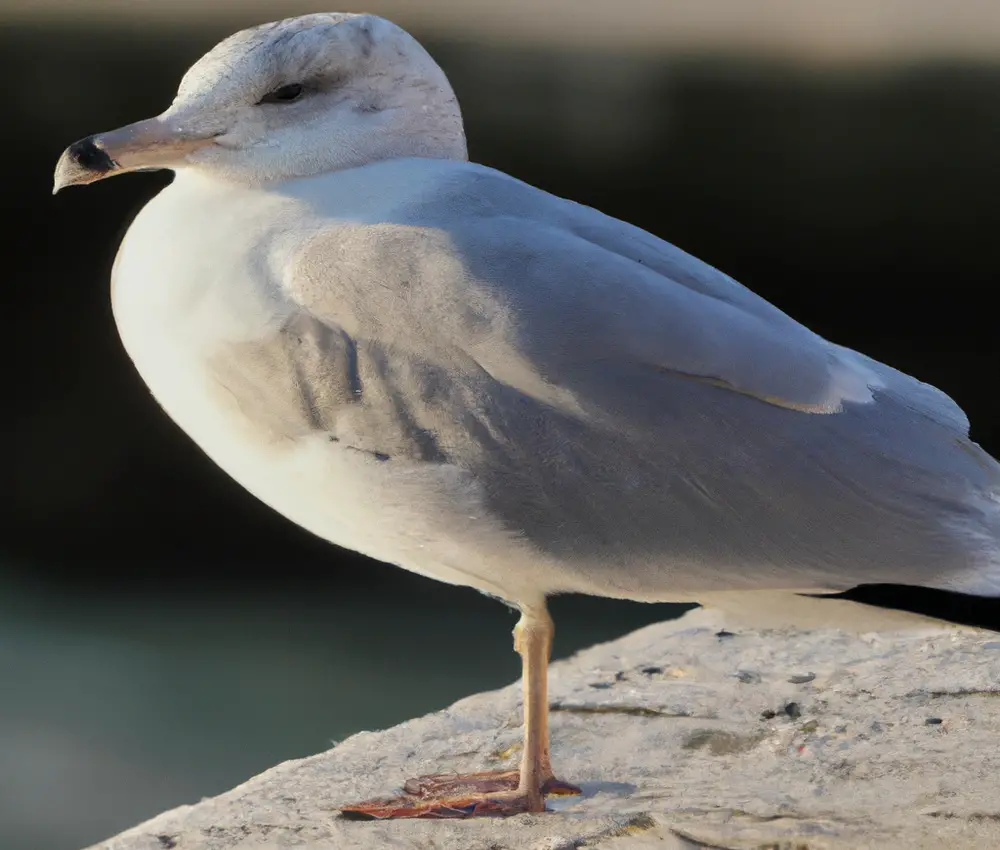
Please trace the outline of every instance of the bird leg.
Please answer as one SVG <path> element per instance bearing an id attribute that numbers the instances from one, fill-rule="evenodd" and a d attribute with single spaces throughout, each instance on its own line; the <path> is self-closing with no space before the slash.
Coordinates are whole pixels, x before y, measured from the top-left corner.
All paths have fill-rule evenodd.
<path id="1" fill-rule="evenodd" d="M 526 609 L 514 629 L 514 648 L 522 657 L 523 729 L 523 748 L 517 790 L 527 796 L 530 811 L 544 811 L 544 785 L 555 779 L 551 766 L 549 747 L 548 718 L 548 693 L 547 689 L 548 667 L 555 624 L 544 606 L 539 610 Z"/>
<path id="2" fill-rule="evenodd" d="M 522 615 L 514 630 L 514 648 L 521 655 L 524 727 L 522 757 L 519 771 L 494 771 L 463 775 L 455 774 L 428 775 L 409 780 L 404 785 L 404 795 L 385 800 L 374 800 L 342 807 L 340 811 L 349 817 L 372 818 L 462 818 L 477 816 L 498 816 L 545 811 L 545 795 L 578 795 L 581 789 L 555 778 L 550 763 L 548 726 L 547 670 L 554 627 L 544 603 L 536 607 L 522 609 Z"/>

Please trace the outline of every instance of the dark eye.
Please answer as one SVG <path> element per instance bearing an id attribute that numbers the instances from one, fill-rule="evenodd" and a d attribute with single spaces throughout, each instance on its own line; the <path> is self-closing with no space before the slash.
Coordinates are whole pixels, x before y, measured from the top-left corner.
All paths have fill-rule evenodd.
<path id="1" fill-rule="evenodd" d="M 258 103 L 285 103 L 295 101 L 303 94 L 304 88 L 302 84 L 296 83 L 281 86 L 264 96 Z"/>

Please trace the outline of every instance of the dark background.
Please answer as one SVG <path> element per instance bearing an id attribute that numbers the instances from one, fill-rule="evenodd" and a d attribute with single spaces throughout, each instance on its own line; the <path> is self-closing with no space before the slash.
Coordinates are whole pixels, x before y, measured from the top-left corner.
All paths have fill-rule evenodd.
<path id="1" fill-rule="evenodd" d="M 135 175 L 50 197 L 51 171 L 62 148 L 77 138 L 157 113 L 169 103 L 182 71 L 222 36 L 269 16 L 151 30 L 128 20 L 91 26 L 80 20 L 13 21 L 0 28 L 0 77 L 6 81 L 3 145 L 5 274 L 0 293 L 5 508 L 0 514 L 0 845 L 7 850 L 79 847 L 167 807 L 221 790 L 279 760 L 321 750 L 333 739 L 437 708 L 473 690 L 503 685 L 518 674 L 508 635 L 515 616 L 496 603 L 347 553 L 309 536 L 255 501 L 210 464 L 151 400 L 116 340 L 106 281 L 118 242 L 131 216 L 170 176 Z M 818 332 L 943 388 L 969 412 L 975 439 L 996 455 L 1000 450 L 995 293 L 1000 202 L 1000 66 L 960 56 L 812 64 L 755 53 L 694 50 L 678 55 L 470 41 L 412 26 L 449 74 L 463 104 L 473 158 L 647 228 L 723 269 Z M 567 598 L 554 604 L 560 654 L 676 613 L 676 608 Z M 860 592 L 860 598 L 909 606 L 973 623 L 1000 626 L 997 603 L 883 588 Z"/>

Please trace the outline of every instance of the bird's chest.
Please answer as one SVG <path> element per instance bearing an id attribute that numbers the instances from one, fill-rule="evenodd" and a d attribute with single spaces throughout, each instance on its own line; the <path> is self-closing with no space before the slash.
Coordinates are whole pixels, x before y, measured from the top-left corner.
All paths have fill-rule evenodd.
<path id="1" fill-rule="evenodd" d="M 210 458 L 246 489 L 294 522 L 339 545 L 450 580 L 450 573 L 442 574 L 441 557 L 427 541 L 429 510 L 442 517 L 452 503 L 453 475 L 435 464 L 412 465 L 420 457 L 395 453 L 420 441 L 382 425 L 397 422 L 378 400 L 376 375 L 365 375 L 366 398 L 360 400 L 359 356 L 350 337 L 311 319 L 269 288 L 253 251 L 229 251 L 224 246 L 239 239 L 231 224 L 202 217 L 178 233 L 176 216 L 167 223 L 155 208 L 137 219 L 122 245 L 113 275 L 114 314 L 124 346 L 149 390 L 167 413 Z M 265 235 L 255 242 L 266 246 Z"/>
<path id="2" fill-rule="evenodd" d="M 216 345 L 193 341 L 175 317 L 149 317 L 149 322 L 127 321 L 121 327 L 124 344 L 143 380 L 163 409 L 218 466 L 256 497 L 292 521 L 337 544 L 384 560 L 405 561 L 405 540 L 396 533 L 420 523 L 408 506 L 392 498 L 393 483 L 380 454 L 358 452 L 336 438 L 321 420 L 330 414 L 302 394 L 291 360 L 270 345 L 216 340 Z"/>
<path id="3" fill-rule="evenodd" d="M 364 483 L 368 470 L 347 457 L 337 470 L 338 455 L 323 433 L 324 428 L 302 391 L 302 352 L 293 348 L 326 345 L 325 363 L 331 374 L 348 362 L 329 340 L 308 340 L 315 328 L 295 328 L 294 307 L 271 286 L 260 264 L 267 262 L 268 233 L 258 233 L 252 240 L 259 250 L 242 250 L 248 224 L 231 205 L 225 212 L 191 204 L 188 218 L 179 217 L 158 197 L 134 222 L 121 247 L 112 276 L 112 296 L 115 319 L 123 344 L 144 382 L 165 411 L 207 455 L 248 490 L 294 520 L 308 525 L 306 502 L 322 489 L 324 510 L 349 522 L 351 491 Z M 328 374 L 327 393 L 349 392 L 349 382 Z M 330 478 L 339 479 L 343 486 L 330 487 Z"/>
<path id="4" fill-rule="evenodd" d="M 478 509 L 475 494 L 459 469 L 440 463 L 414 463 L 415 458 L 362 447 L 366 436 L 382 447 L 385 435 L 340 427 L 366 409 L 338 396 L 330 406 L 304 393 L 289 360 L 261 346 L 228 343 L 211 349 L 185 345 L 185 337 L 173 320 L 150 321 L 146 324 L 128 322 L 121 336 L 140 374 L 162 407 L 214 462 L 253 495 L 296 524 L 337 545 L 450 583 L 471 585 L 500 596 L 516 597 L 489 579 L 469 574 L 465 565 L 475 557 L 485 529 L 468 527 L 463 541 L 456 542 L 445 530 L 458 510 L 465 524 Z M 353 393 L 349 367 L 342 388 Z M 500 537 L 490 524 L 484 532 Z"/>
<path id="5" fill-rule="evenodd" d="M 284 321 L 291 308 L 273 291 L 268 291 L 265 274 L 261 274 L 262 253 L 242 250 L 241 224 L 233 209 L 214 209 L 208 204 L 185 204 L 186 216 L 179 216 L 169 189 L 146 206 L 131 226 L 119 250 L 112 274 L 112 302 L 115 319 L 124 347 L 157 401 L 207 451 L 207 444 L 234 442 L 232 412 L 211 365 L 229 349 L 235 354 L 240 345 L 261 338 Z M 225 431 L 227 440 L 215 432 Z"/>
<path id="6" fill-rule="evenodd" d="M 455 378 L 462 369 L 437 370 L 419 353 L 400 359 L 371 332 L 350 336 L 333 321 L 316 321 L 272 286 L 286 264 L 281 255 L 282 234 L 256 230 L 257 215 L 243 217 L 242 205 L 229 202 L 223 210 L 211 199 L 187 199 L 182 212 L 156 198 L 132 224 L 116 260 L 112 284 L 115 319 L 126 350 L 157 401 L 210 458 L 252 494 L 294 522 L 331 542 L 448 582 L 470 585 L 509 599 L 521 598 L 526 593 L 511 576 L 502 586 L 495 579 L 489 553 L 510 551 L 509 533 L 489 517 L 478 486 L 465 465 L 443 452 L 463 445 L 458 413 L 478 408 L 476 386 Z M 270 218 L 300 238 L 309 232 L 281 210 Z M 354 340 L 369 339 L 368 350 Z M 535 561 L 525 555 L 525 569 Z"/>

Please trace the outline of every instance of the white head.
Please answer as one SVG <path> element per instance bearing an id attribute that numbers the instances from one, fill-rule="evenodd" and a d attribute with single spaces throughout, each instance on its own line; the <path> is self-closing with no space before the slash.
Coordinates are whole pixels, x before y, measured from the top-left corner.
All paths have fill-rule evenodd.
<path id="1" fill-rule="evenodd" d="M 388 20 L 371 15 L 328 13 L 293 18 L 241 31 L 220 43 L 185 73 L 173 104 L 159 116 L 78 141 L 64 152 L 56 168 L 55 190 L 142 168 L 198 169 L 235 182 L 252 185 L 359 166 L 369 162 L 407 156 L 465 159 L 467 154 L 460 110 L 446 75 L 416 40 Z"/>

